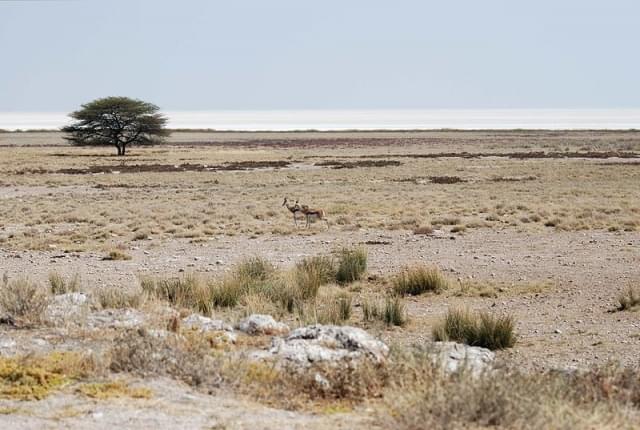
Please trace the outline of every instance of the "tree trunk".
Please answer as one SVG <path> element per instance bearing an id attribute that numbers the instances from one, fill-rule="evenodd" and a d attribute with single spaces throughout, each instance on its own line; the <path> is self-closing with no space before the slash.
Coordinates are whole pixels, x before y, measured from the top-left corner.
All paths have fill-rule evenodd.
<path id="1" fill-rule="evenodd" d="M 121 147 L 119 146 L 121 145 L 116 145 L 117 151 L 117 155 L 119 156 L 123 155 L 123 152 Z"/>
<path id="2" fill-rule="evenodd" d="M 124 156 L 125 154 L 126 145 L 124 143 L 122 146 L 122 151 L 121 155 Z"/>

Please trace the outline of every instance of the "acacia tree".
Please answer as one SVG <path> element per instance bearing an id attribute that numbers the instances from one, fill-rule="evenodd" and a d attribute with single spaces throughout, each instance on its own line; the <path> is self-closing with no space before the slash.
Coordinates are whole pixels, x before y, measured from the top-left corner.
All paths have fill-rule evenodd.
<path id="1" fill-rule="evenodd" d="M 80 110 L 73 112 L 68 115 L 76 121 L 72 124 L 62 128 L 62 131 L 69 134 L 65 137 L 71 144 L 80 145 L 114 145 L 117 149 L 117 154 L 124 156 L 127 145 L 152 143 L 160 140 L 169 134 L 165 127 L 168 119 L 159 113 L 159 109 L 156 105 L 139 100 L 123 97 L 105 97 L 82 105 Z"/>

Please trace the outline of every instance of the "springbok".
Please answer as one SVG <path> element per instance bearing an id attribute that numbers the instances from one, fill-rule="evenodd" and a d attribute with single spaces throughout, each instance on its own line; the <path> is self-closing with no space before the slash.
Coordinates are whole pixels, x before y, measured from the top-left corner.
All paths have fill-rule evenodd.
<path id="1" fill-rule="evenodd" d="M 299 214 L 303 215 L 303 214 L 302 210 L 297 200 L 294 205 L 289 205 L 288 203 L 288 199 L 289 198 L 285 197 L 282 206 L 286 206 L 287 209 L 293 214 L 293 218 L 295 226 L 297 227 L 297 219 L 296 215 Z"/>
<path id="2" fill-rule="evenodd" d="M 326 218 L 325 211 L 319 208 L 311 208 L 307 205 L 301 205 L 301 211 L 306 217 L 306 227 L 308 228 L 310 224 L 310 219 L 315 218 L 325 221 L 327 225 L 327 228 L 329 228 L 329 223 Z"/>

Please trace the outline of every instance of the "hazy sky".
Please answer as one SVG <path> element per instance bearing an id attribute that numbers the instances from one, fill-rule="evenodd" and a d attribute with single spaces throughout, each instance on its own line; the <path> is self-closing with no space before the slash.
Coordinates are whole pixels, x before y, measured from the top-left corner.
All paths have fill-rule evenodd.
<path id="1" fill-rule="evenodd" d="M 98 96 L 125 95 L 148 100 L 168 110 L 222 109 L 475 108 L 640 108 L 640 2 L 633 0 L 442 1 L 308 0 L 146 1 L 55 1 L 0 1 L 0 111 L 66 111 Z"/>

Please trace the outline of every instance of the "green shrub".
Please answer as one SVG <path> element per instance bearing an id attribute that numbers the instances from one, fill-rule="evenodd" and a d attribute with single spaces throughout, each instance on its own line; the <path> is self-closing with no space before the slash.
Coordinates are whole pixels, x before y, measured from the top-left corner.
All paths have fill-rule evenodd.
<path id="1" fill-rule="evenodd" d="M 366 271 L 367 267 L 367 250 L 363 248 L 345 249 L 340 250 L 337 272 L 336 273 L 336 281 L 341 284 L 345 284 L 360 280 Z"/>
<path id="2" fill-rule="evenodd" d="M 455 309 L 449 311 L 441 322 L 434 327 L 432 331 L 433 337 L 435 341 L 455 341 L 474 346 L 484 347 L 492 350 L 508 348 L 513 346 L 517 340 L 514 331 L 515 322 L 512 316 L 494 316 L 486 312 L 472 313 L 467 310 Z"/>
<path id="3" fill-rule="evenodd" d="M 439 293 L 448 288 L 448 281 L 439 269 L 434 267 L 416 266 L 403 269 L 393 280 L 393 288 L 395 293 L 399 295 L 419 295 L 428 292 L 432 292 Z"/>

